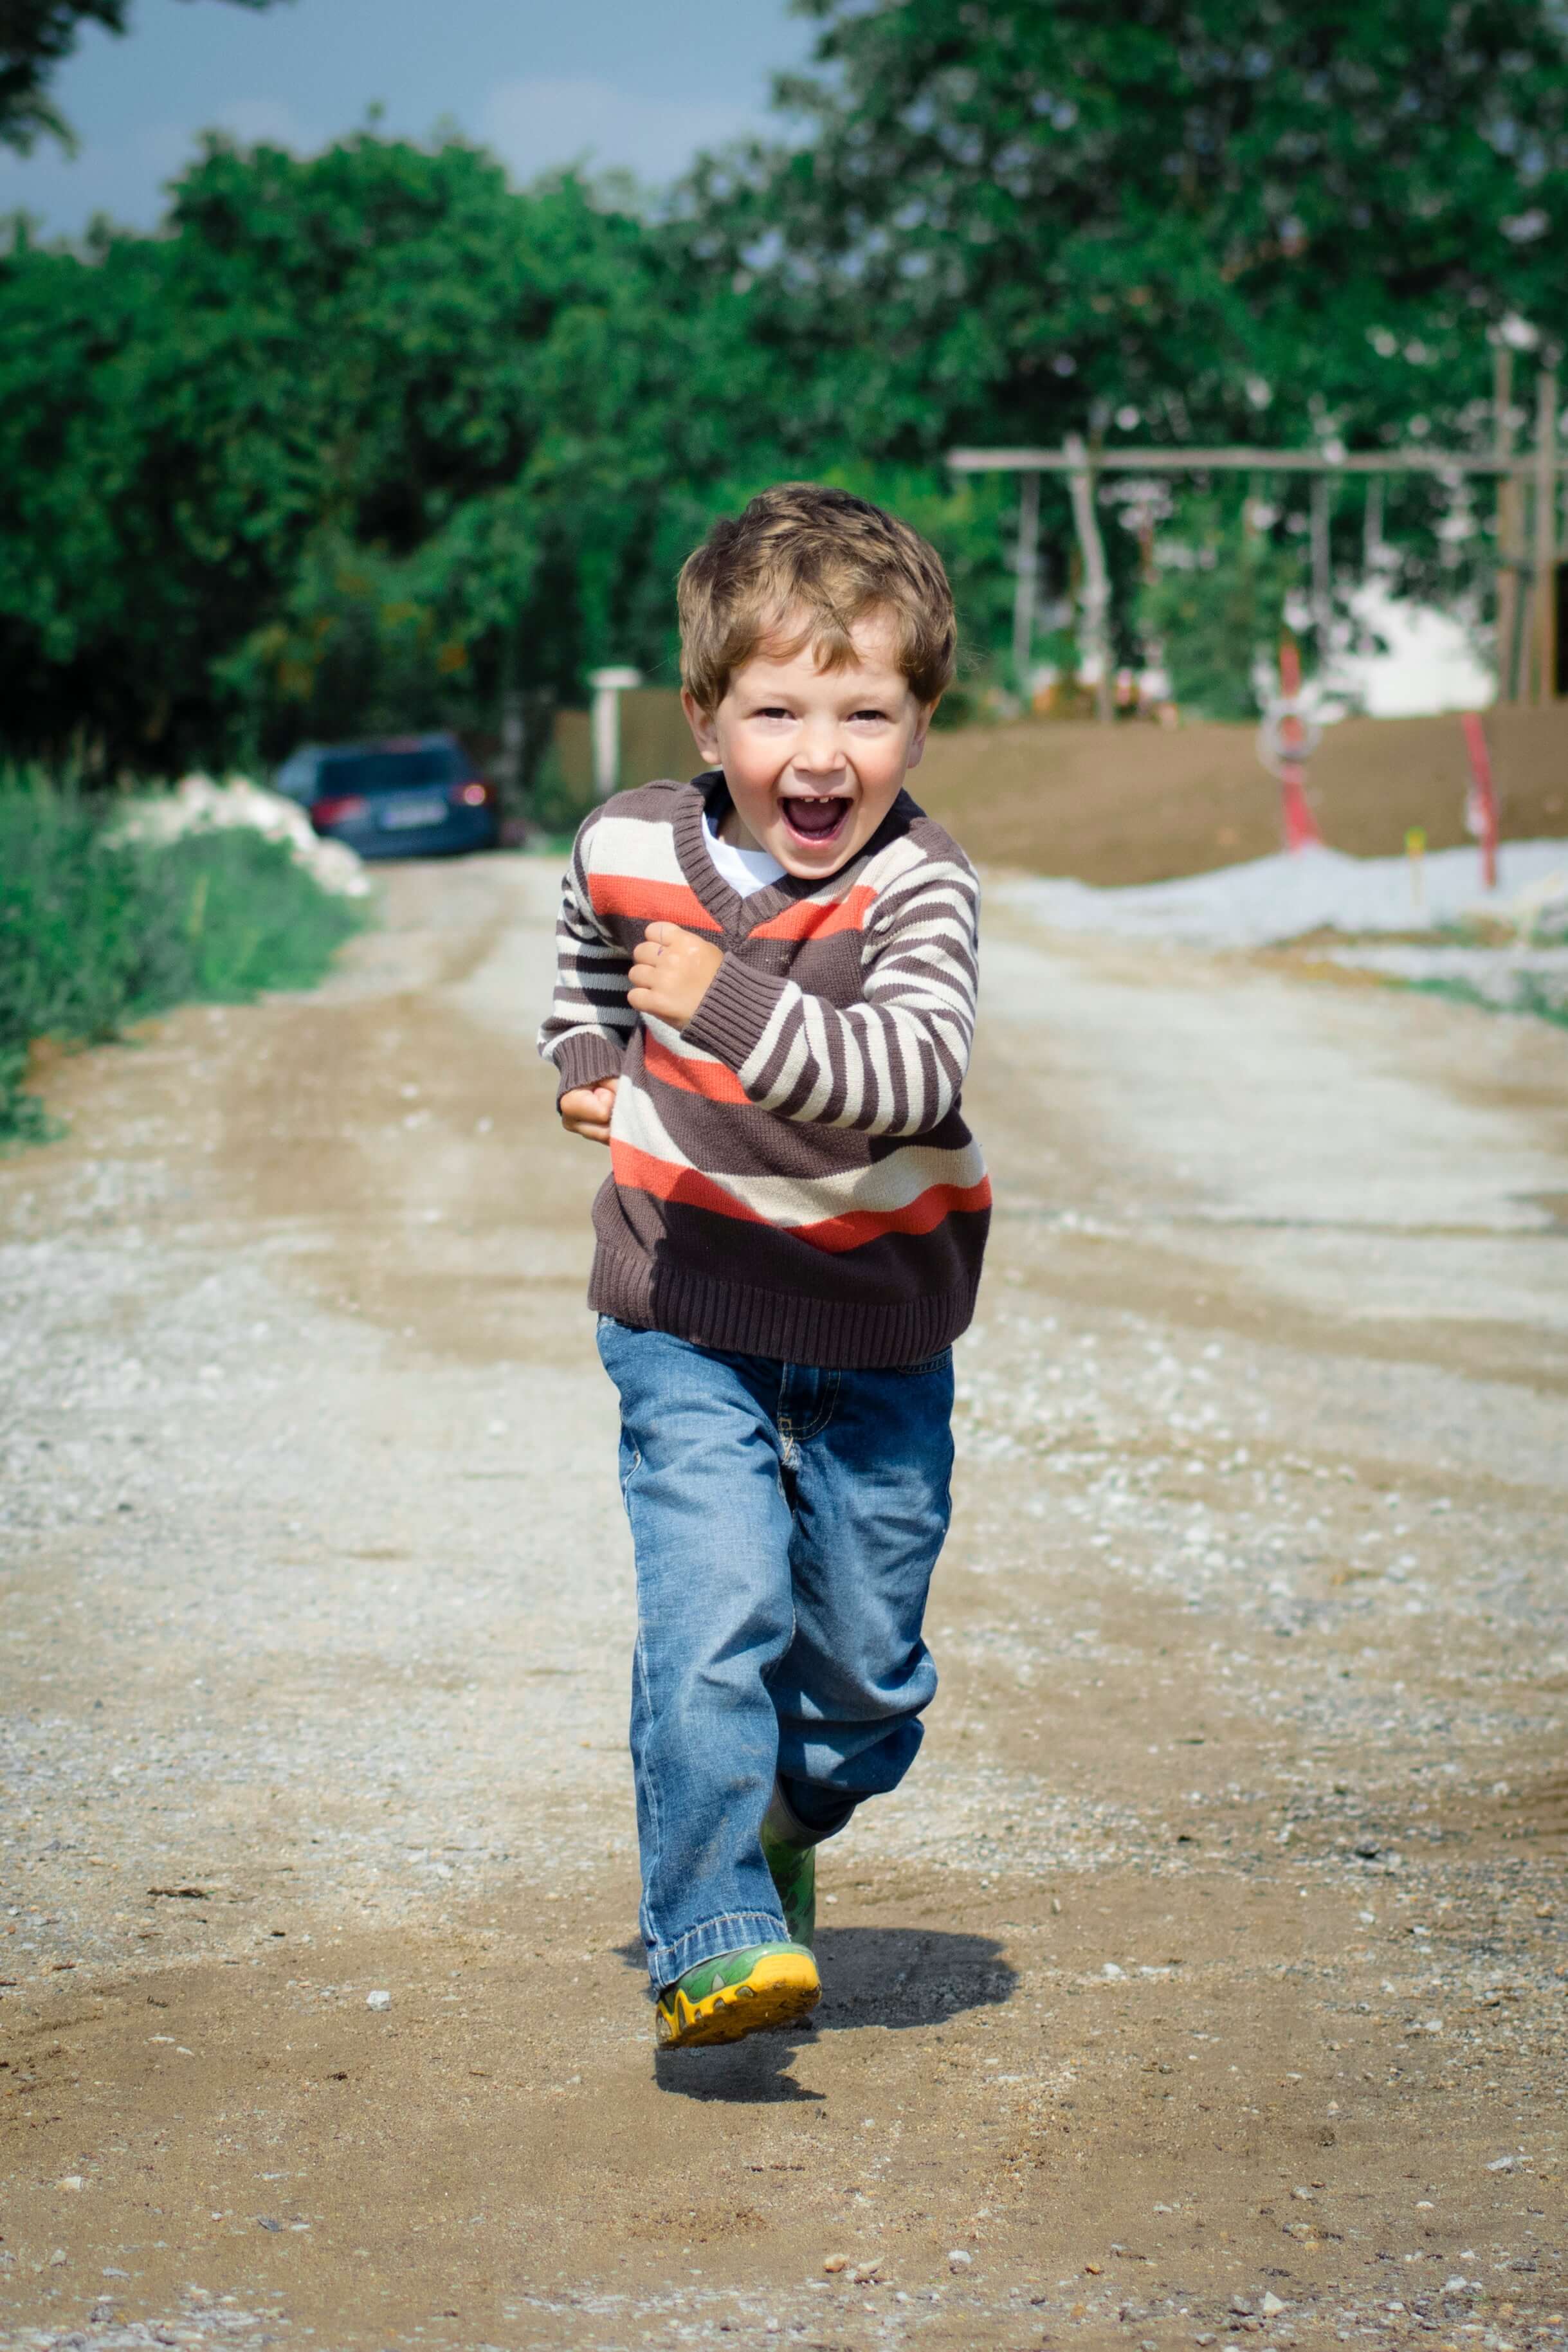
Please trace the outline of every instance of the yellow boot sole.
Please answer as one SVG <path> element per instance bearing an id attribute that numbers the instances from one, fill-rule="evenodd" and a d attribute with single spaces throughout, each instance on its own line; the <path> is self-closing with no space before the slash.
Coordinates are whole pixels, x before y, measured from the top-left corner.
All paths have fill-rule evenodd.
<path id="1" fill-rule="evenodd" d="M 821 1998 L 821 1982 L 811 1953 L 802 1950 L 762 1954 L 746 1977 L 693 2001 L 679 1984 L 659 1999 L 656 2013 L 656 2036 L 660 2048 L 704 2046 L 735 2042 L 753 2032 L 790 2025 L 808 2014 Z"/>

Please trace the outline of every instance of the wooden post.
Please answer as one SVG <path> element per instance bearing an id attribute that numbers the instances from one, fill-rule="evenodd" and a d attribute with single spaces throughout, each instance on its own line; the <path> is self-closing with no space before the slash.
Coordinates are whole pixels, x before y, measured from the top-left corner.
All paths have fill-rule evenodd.
<path id="1" fill-rule="evenodd" d="M 1110 643 L 1107 625 L 1110 596 L 1110 585 L 1103 545 L 1095 511 L 1095 478 L 1082 436 L 1068 436 L 1064 446 L 1070 462 L 1069 485 L 1074 520 L 1083 564 L 1084 622 L 1088 650 L 1100 667 L 1096 691 L 1097 716 L 1103 724 L 1112 718 Z"/>
<path id="2" fill-rule="evenodd" d="M 1556 425 L 1559 392 L 1555 360 L 1541 367 L 1537 382 L 1537 395 L 1534 546 L 1535 594 L 1534 637 L 1536 685 L 1534 699 L 1544 705 L 1555 700 L 1557 657 L 1556 600 Z"/>
<path id="3" fill-rule="evenodd" d="M 1038 567 L 1039 473 L 1032 469 L 1021 473 L 1013 625 L 1013 662 L 1016 684 L 1026 713 L 1030 706 L 1030 670 L 1036 617 Z"/>
<path id="4" fill-rule="evenodd" d="M 1319 677 L 1322 677 L 1329 665 L 1331 616 L 1331 575 L 1330 530 L 1331 478 L 1325 473 L 1313 478 L 1310 493 L 1310 546 L 1313 623 Z"/>
<path id="5" fill-rule="evenodd" d="M 1512 702 L 1517 694 L 1517 616 L 1520 590 L 1518 566 L 1521 544 L 1521 485 L 1505 471 L 1498 475 L 1496 495 L 1496 665 L 1500 702 Z M 1494 449 L 1500 467 L 1512 459 L 1514 442 L 1512 406 L 1513 353 L 1508 343 L 1500 341 L 1494 349 L 1493 387 Z"/>
<path id="6" fill-rule="evenodd" d="M 1097 449 L 1089 460 L 1096 473 L 1205 473 L 1214 471 L 1326 474 L 1335 477 L 1405 474 L 1493 477 L 1499 471 L 1495 456 L 1434 448 L 1391 448 L 1373 453 L 1346 452 L 1330 457 L 1321 452 L 1257 447 L 1117 447 Z M 953 449 L 947 453 L 947 464 L 958 473 L 1034 470 L 1071 475 L 1083 459 L 1082 442 L 1076 457 L 1071 440 L 1064 448 Z M 1568 461 L 1559 457 L 1560 471 L 1568 472 Z"/>
<path id="7" fill-rule="evenodd" d="M 1381 559 L 1384 543 L 1384 484 L 1382 476 L 1373 476 L 1368 479 L 1364 509 L 1363 566 L 1364 579 L 1369 580 L 1373 576 Z"/>

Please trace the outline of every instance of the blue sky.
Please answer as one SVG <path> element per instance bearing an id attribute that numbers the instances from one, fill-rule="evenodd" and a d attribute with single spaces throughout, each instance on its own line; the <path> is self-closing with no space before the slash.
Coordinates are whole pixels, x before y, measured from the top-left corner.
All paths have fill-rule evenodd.
<path id="1" fill-rule="evenodd" d="M 89 29 L 53 89 L 81 144 L 74 160 L 44 144 L 27 160 L 0 153 L 0 213 L 23 205 L 54 233 L 76 235 L 97 210 L 142 227 L 158 218 L 161 185 L 190 155 L 197 131 L 211 126 L 308 151 L 363 121 L 370 105 L 385 106 L 384 130 L 425 138 L 444 120 L 492 146 L 520 180 L 588 153 L 597 168 L 624 167 L 654 183 L 674 176 L 695 152 L 763 123 L 770 71 L 805 59 L 812 31 L 780 0 L 287 0 L 258 15 L 217 0 L 135 0 L 130 35 L 120 41 Z"/>

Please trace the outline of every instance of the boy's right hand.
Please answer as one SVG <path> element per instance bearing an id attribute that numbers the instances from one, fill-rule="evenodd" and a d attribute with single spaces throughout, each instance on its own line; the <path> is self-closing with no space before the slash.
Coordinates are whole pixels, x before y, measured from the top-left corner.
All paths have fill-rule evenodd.
<path id="1" fill-rule="evenodd" d="M 610 1124 L 618 1080 L 613 1076 L 595 1086 L 571 1088 L 561 1096 L 557 1108 L 563 1125 L 568 1132 L 605 1146 L 610 1140 Z"/>

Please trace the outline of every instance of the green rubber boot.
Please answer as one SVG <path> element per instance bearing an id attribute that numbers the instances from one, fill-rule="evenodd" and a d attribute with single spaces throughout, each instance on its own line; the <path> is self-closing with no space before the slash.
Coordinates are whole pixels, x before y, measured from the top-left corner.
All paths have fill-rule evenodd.
<path id="1" fill-rule="evenodd" d="M 734 1951 L 697 1966 L 658 1995 L 656 2011 L 656 2039 L 662 2049 L 730 2042 L 759 2031 L 792 2024 L 807 2014 L 820 1998 L 821 1985 L 812 1952 L 795 1943 L 773 1943 Z"/>
<path id="2" fill-rule="evenodd" d="M 781 1904 L 788 1935 L 793 1941 L 808 1948 L 814 1946 L 816 1921 L 816 1843 L 799 1843 L 800 1828 L 777 1790 L 762 1824 L 761 1837 L 762 1850 Z"/>

